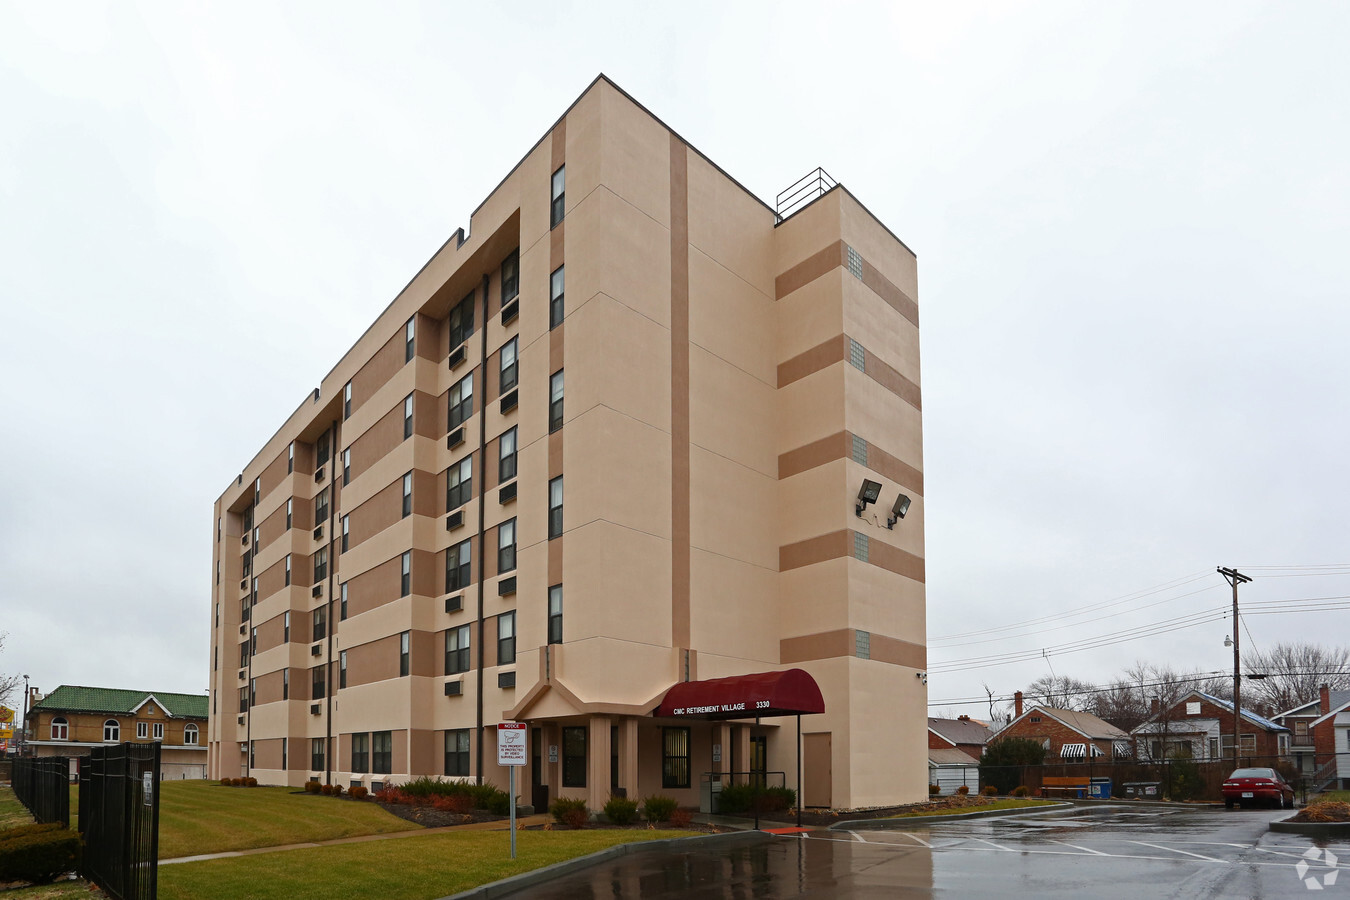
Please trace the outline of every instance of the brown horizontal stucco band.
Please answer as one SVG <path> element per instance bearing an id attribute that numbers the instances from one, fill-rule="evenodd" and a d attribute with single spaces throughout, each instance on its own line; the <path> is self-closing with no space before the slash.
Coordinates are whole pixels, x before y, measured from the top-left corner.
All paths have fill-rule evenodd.
<path id="1" fill-rule="evenodd" d="M 847 359 L 849 352 L 849 336 L 840 334 L 780 364 L 777 369 L 777 387 L 782 388 L 810 375 Z M 877 383 L 921 411 L 921 395 L 919 386 L 864 347 L 864 373 Z"/>
<path id="2" fill-rule="evenodd" d="M 790 664 L 813 660 L 856 656 L 856 629 L 846 628 L 832 631 L 788 638 L 780 640 L 780 664 Z M 870 660 L 918 669 L 926 669 L 926 648 L 922 645 L 872 632 L 870 636 Z"/>
<path id="3" fill-rule="evenodd" d="M 854 557 L 854 532 L 849 528 L 780 547 L 779 571 L 786 571 L 834 559 Z M 874 540 L 869 543 L 868 564 L 893 572 L 922 583 L 925 579 L 925 564 L 922 558 L 878 540 Z"/>
<path id="4" fill-rule="evenodd" d="M 843 431 L 779 455 L 778 463 L 778 479 L 785 479 L 833 461 L 852 457 L 854 435 L 848 431 Z M 867 448 L 868 468 L 920 496 L 924 494 L 923 473 L 864 439 Z"/>
<path id="5" fill-rule="evenodd" d="M 775 279 L 775 299 L 781 299 L 834 269 L 846 265 L 848 245 L 842 239 L 807 258 Z M 917 303 L 864 258 L 862 258 L 862 283 L 915 326 L 919 324 Z"/>

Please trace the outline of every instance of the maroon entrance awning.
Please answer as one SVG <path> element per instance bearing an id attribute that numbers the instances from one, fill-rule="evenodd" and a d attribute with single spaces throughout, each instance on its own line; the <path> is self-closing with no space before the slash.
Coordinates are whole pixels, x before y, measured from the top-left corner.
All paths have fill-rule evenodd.
<path id="1" fill-rule="evenodd" d="M 824 701 L 818 685 L 806 671 L 795 669 L 680 683 L 671 688 L 654 712 L 654 716 L 710 719 L 730 719 L 824 713 Z"/>

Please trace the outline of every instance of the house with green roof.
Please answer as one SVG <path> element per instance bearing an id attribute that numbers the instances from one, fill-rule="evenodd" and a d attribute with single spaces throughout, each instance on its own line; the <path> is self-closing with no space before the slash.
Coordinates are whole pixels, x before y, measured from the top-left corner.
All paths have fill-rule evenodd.
<path id="1" fill-rule="evenodd" d="M 139 743 L 158 742 L 161 746 L 161 779 L 205 778 L 207 765 L 206 734 L 209 711 L 208 696 L 111 688 L 63 685 L 31 702 L 26 724 L 28 733 L 27 752 L 37 756 L 87 757 L 93 747 L 126 742 Z M 77 769 L 77 763 L 72 761 L 72 775 Z"/>

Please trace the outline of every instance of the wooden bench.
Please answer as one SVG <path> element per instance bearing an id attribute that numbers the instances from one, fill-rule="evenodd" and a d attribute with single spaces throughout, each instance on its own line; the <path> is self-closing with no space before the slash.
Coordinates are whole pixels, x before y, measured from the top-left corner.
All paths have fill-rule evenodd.
<path id="1" fill-rule="evenodd" d="M 1042 778 L 1041 797 L 1064 796 L 1077 798 L 1080 794 L 1085 797 L 1089 792 L 1089 782 L 1087 778 L 1071 776 L 1047 776 Z"/>

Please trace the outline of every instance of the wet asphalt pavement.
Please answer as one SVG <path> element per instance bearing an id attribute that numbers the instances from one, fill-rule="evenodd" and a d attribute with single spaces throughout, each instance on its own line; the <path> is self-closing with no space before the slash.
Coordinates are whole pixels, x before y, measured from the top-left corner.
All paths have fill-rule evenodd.
<path id="1" fill-rule="evenodd" d="M 1327 867 L 1326 849 L 1350 869 L 1350 846 L 1266 831 L 1268 821 L 1291 814 L 1275 810 L 1182 809 L 1125 805 L 1075 808 L 1040 814 L 949 822 L 923 827 L 898 825 L 894 831 L 819 832 L 777 837 L 762 845 L 729 847 L 705 846 L 689 852 L 640 852 L 509 895 L 532 898 L 736 898 L 982 898 L 1035 897 L 1110 900 L 1114 898 L 1266 898 L 1350 896 L 1350 873 Z"/>

